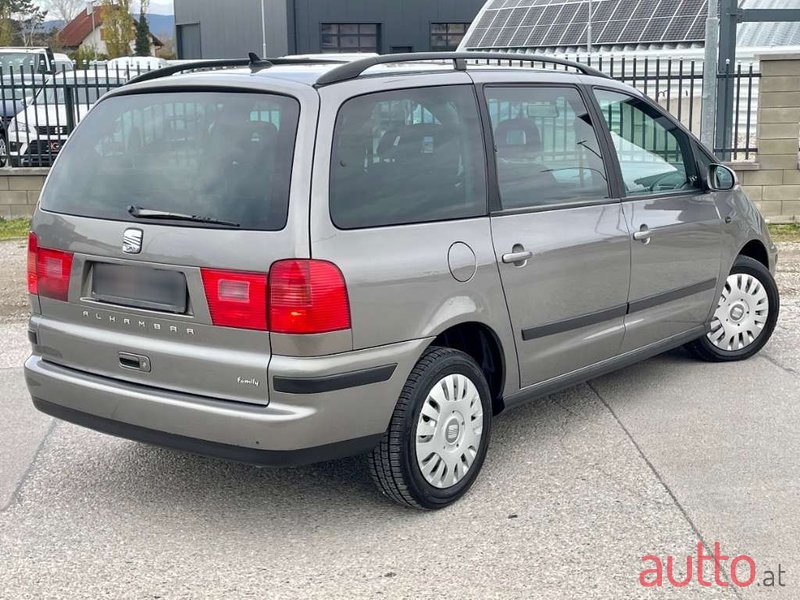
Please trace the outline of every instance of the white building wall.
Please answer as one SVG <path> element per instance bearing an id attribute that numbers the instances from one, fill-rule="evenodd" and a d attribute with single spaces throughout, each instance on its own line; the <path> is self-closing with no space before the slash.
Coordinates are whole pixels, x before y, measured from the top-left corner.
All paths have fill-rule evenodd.
<path id="1" fill-rule="evenodd" d="M 97 54 L 108 54 L 108 48 L 105 42 L 102 38 L 102 32 L 103 26 L 95 28 L 93 32 L 90 33 L 80 46 L 80 48 L 90 52 L 92 52 L 96 50 Z M 156 48 L 151 39 L 151 49 L 150 56 L 156 56 Z M 132 55 L 135 50 L 135 40 L 130 43 L 130 54 Z"/>

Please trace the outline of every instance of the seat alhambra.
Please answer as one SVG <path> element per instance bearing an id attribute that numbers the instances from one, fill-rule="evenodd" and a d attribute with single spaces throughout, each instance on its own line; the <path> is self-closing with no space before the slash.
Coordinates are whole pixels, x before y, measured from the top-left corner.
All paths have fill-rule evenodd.
<path id="1" fill-rule="evenodd" d="M 777 255 L 763 219 L 728 170 L 673 117 L 636 90 L 583 65 L 546 57 L 520 57 L 533 67 L 501 67 L 503 54 L 402 54 L 337 63 L 314 57 L 192 63 L 151 72 L 101 98 L 60 150 L 34 215 L 29 245 L 30 339 L 34 350 L 24 369 L 35 407 L 53 416 L 124 438 L 250 463 L 281 465 L 306 463 L 365 453 L 372 478 L 387 497 L 422 510 L 442 508 L 460 498 L 475 481 L 487 454 L 493 418 L 516 405 L 678 347 L 708 361 L 738 361 L 754 355 L 771 338 L 780 303 L 773 275 Z"/>

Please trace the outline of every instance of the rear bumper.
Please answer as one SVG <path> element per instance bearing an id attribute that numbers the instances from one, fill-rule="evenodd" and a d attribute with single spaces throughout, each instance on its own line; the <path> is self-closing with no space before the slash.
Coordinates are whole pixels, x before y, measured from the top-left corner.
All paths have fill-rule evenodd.
<path id="1" fill-rule="evenodd" d="M 430 340 L 415 340 L 372 349 L 314 358 L 273 357 L 269 368 L 270 402 L 268 406 L 221 400 L 166 390 L 95 375 L 49 362 L 34 354 L 25 363 L 26 380 L 35 405 L 41 411 L 67 421 L 121 437 L 249 463 L 282 465 L 311 463 L 359 453 L 374 446 L 387 427 L 399 395 L 410 371 Z"/>
<path id="2" fill-rule="evenodd" d="M 34 397 L 32 402 L 39 411 L 65 421 L 104 433 L 144 443 L 177 449 L 205 456 L 209 456 L 251 464 L 277 466 L 290 466 L 308 464 L 350 456 L 371 450 L 380 440 L 383 434 L 378 434 L 351 440 L 309 448 L 287 451 L 261 450 L 197 439 L 138 426 L 78 411 Z"/>

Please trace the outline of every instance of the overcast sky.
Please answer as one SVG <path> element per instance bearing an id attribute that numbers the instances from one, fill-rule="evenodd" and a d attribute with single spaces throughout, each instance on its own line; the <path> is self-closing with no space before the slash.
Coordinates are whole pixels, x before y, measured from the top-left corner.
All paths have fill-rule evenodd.
<path id="1" fill-rule="evenodd" d="M 173 0 L 151 0 L 149 12 L 156 14 L 173 14 Z M 139 13 L 139 4 L 138 0 L 132 0 L 133 9 L 135 13 Z M 37 0 L 38 3 L 43 5 L 46 4 L 46 0 Z M 96 4 L 100 4 L 100 0 L 97 0 Z"/>

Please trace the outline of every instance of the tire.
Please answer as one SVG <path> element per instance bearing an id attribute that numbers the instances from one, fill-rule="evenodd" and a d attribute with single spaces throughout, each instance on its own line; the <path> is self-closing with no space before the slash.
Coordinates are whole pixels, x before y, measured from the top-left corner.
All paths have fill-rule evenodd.
<path id="1" fill-rule="evenodd" d="M 465 353 L 447 348 L 431 347 L 423 355 L 413 369 L 400 395 L 388 428 L 381 441 L 367 456 L 370 476 L 383 494 L 399 504 L 423 510 L 441 509 L 455 502 L 465 494 L 474 482 L 483 464 L 489 443 L 492 413 L 490 390 L 483 373 L 474 360 Z M 423 462 L 429 474 L 423 472 Z"/>
<path id="2" fill-rule="evenodd" d="M 699 359 L 712 362 L 728 362 L 748 359 L 760 351 L 769 340 L 775 328 L 780 308 L 780 300 L 777 286 L 772 275 L 764 265 L 750 257 L 738 256 L 727 280 L 711 323 L 711 332 L 686 345 L 687 349 Z"/>
<path id="3" fill-rule="evenodd" d="M 8 143 L 4 134 L 0 134 L 0 168 L 7 166 L 9 163 Z"/>

